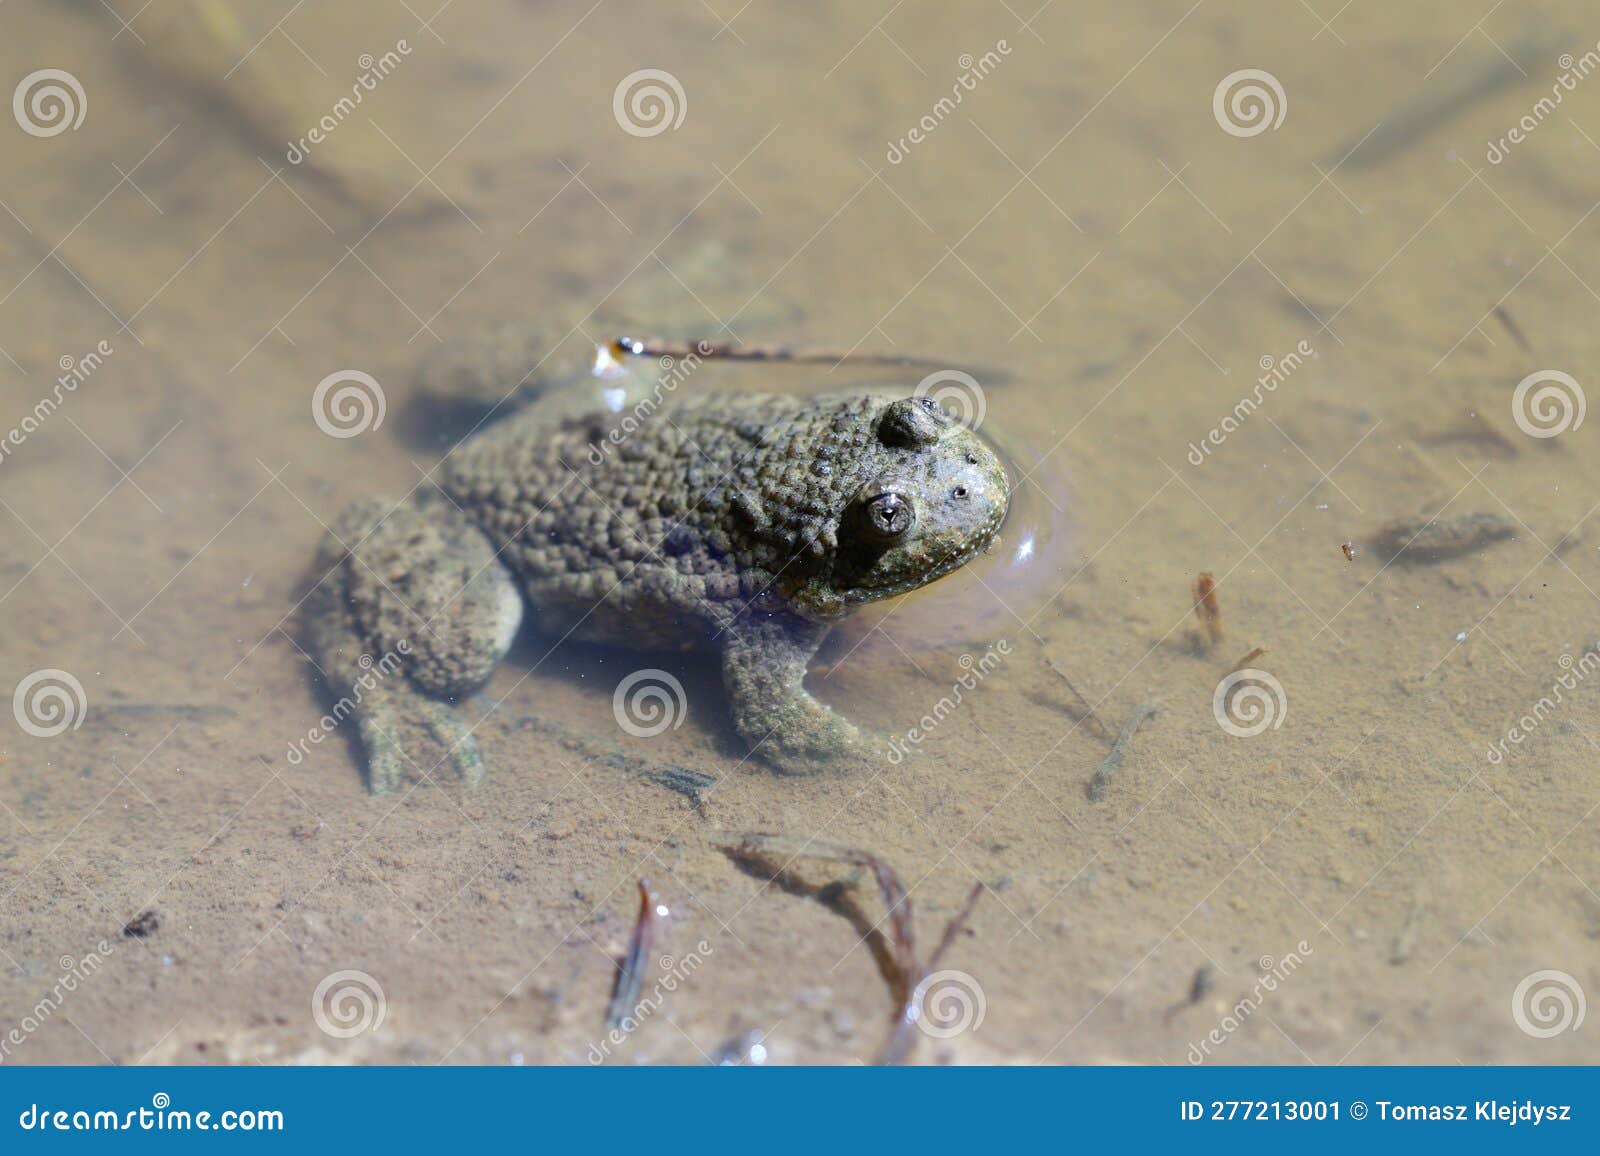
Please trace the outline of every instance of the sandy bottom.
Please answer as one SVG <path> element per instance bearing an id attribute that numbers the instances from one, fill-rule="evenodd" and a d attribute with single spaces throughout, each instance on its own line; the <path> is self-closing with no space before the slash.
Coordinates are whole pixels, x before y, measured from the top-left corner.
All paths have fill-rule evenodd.
<path id="1" fill-rule="evenodd" d="M 1579 77 L 1553 112 L 1533 111 L 1595 34 L 1582 4 L 1502 4 L 1477 28 L 1458 4 L 1352 5 L 1326 27 L 1299 5 L 1050 5 L 1026 27 L 1003 5 L 752 5 L 723 26 L 704 5 L 454 4 L 428 28 L 390 2 L 265 11 L 209 42 L 152 9 L 122 32 L 99 5 L 6 4 L 0 77 L 60 67 L 85 90 L 84 124 L 51 137 L 6 131 L 0 157 L 0 430 L 20 429 L 70 359 L 78 380 L 0 456 L 0 692 L 54 670 L 83 688 L 68 728 L 0 726 L 0 1060 L 7 1062 L 701 1062 L 763 1049 L 769 1063 L 873 1061 L 895 1015 L 883 907 L 867 875 L 804 857 L 777 883 L 720 849 L 734 831 L 862 848 L 896 868 L 926 957 L 976 881 L 987 890 L 942 960 L 982 1021 L 916 1047 L 922 1062 L 1593 1062 L 1594 1045 L 1533 989 L 1600 994 L 1599 680 L 1595 422 L 1530 437 L 1512 407 L 1517 383 L 1542 370 L 1594 384 L 1600 80 Z M 290 617 L 324 524 L 355 499 L 417 487 L 451 441 L 420 406 L 414 368 L 428 351 L 498 318 L 545 327 L 568 352 L 616 328 L 925 356 L 976 367 L 989 431 L 1015 456 L 1019 508 L 994 559 L 838 631 L 811 676 L 818 693 L 884 738 L 926 731 L 904 757 L 810 778 L 780 777 L 742 759 L 712 664 L 522 639 L 469 713 L 490 769 L 477 790 L 438 777 L 371 799 L 343 732 L 290 760 L 324 709 Z M 643 986 L 643 1024 L 606 1043 L 605 1013 L 644 877 L 666 907 Z M 680 725 L 650 739 L 621 732 L 611 694 L 625 674 L 659 665 L 685 688 Z M 312 390 L 343 369 L 381 382 L 385 420 L 355 437 L 327 437 L 312 418 Z M 621 131 L 612 99 L 623 76 L 664 68 L 682 85 L 683 123 L 651 137 Z M 1283 90 L 1283 123 L 1251 136 L 1222 130 L 1212 94 L 1236 69 L 1265 69 Z M 812 391 L 871 379 L 848 367 L 707 369 L 686 387 Z M 1218 725 L 1213 691 L 1252 651 L 1272 724 L 1245 738 Z M 1088 787 L 1109 751 L 1065 684 L 1067 678 L 1115 733 L 1143 702 L 1158 704 L 1094 800 Z M 1438 515 L 1447 529 L 1432 552 L 1390 563 L 1376 543 L 1390 522 Z M 1198 574 L 1214 574 L 1222 635 L 1205 640 L 1190 603 Z M 921 722 L 1000 643 L 1003 657 L 931 728 Z M 374 55 L 397 60 L 349 112 L 333 113 Z M 662 780 L 663 767 L 714 777 L 698 804 Z M 285 154 L 324 115 L 335 127 L 296 165 Z"/>

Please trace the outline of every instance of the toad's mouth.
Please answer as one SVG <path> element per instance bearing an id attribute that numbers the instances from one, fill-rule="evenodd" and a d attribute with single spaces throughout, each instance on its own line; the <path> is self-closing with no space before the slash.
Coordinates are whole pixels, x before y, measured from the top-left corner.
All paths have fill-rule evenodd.
<path id="1" fill-rule="evenodd" d="M 842 596 L 846 605 L 857 606 L 907 593 L 931 584 L 962 568 L 980 554 L 992 549 L 998 541 L 1009 511 L 1009 501 L 1006 510 L 983 533 L 976 535 L 929 566 L 919 568 L 912 576 L 904 578 L 888 575 L 875 582 L 870 575 L 856 578 Z"/>

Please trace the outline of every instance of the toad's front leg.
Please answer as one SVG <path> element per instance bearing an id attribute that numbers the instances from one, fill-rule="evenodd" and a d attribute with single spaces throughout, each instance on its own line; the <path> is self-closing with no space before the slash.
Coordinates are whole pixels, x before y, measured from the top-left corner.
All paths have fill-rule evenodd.
<path id="1" fill-rule="evenodd" d="M 803 686 L 806 667 L 830 628 L 781 613 L 750 612 L 736 620 L 723 635 L 723 673 L 737 731 L 751 744 L 752 752 L 784 773 L 805 773 L 816 769 L 816 764 L 846 757 L 863 747 L 860 730 L 811 695 Z"/>

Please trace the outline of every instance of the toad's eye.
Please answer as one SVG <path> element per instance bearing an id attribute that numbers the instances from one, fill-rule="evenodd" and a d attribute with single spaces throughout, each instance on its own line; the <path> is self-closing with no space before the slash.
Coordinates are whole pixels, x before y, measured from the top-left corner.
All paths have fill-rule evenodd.
<path id="1" fill-rule="evenodd" d="M 866 506 L 866 523 L 869 533 L 880 541 L 889 542 L 902 538 L 910 531 L 915 521 L 915 513 L 911 503 L 901 494 L 894 492 L 885 492 L 871 499 Z"/>
<path id="2" fill-rule="evenodd" d="M 963 499 L 967 497 L 969 492 L 967 487 L 963 485 L 958 485 L 952 491 L 952 497 L 959 499 Z"/>

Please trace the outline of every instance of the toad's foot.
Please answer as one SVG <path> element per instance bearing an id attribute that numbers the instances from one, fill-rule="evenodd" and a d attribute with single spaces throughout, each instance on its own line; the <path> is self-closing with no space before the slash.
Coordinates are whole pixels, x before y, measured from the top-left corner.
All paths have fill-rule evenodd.
<path id="1" fill-rule="evenodd" d="M 445 762 L 468 784 L 482 780 L 483 762 L 471 730 L 450 704 L 479 688 L 512 643 L 522 612 L 521 596 L 485 538 L 447 502 L 424 500 L 393 507 L 383 502 L 364 503 L 344 513 L 321 544 L 317 559 L 319 583 L 307 602 L 307 637 L 312 655 L 324 673 L 335 720 L 353 715 L 368 765 L 368 784 L 374 795 L 393 791 L 409 776 L 428 779 Z"/>
<path id="2" fill-rule="evenodd" d="M 752 745 L 752 753 L 784 773 L 810 773 L 820 765 L 858 755 L 865 745 L 859 729 L 812 696 L 803 686 L 806 666 L 829 629 L 790 616 L 750 614 L 736 622 L 724 636 L 723 670 L 737 731 Z"/>

